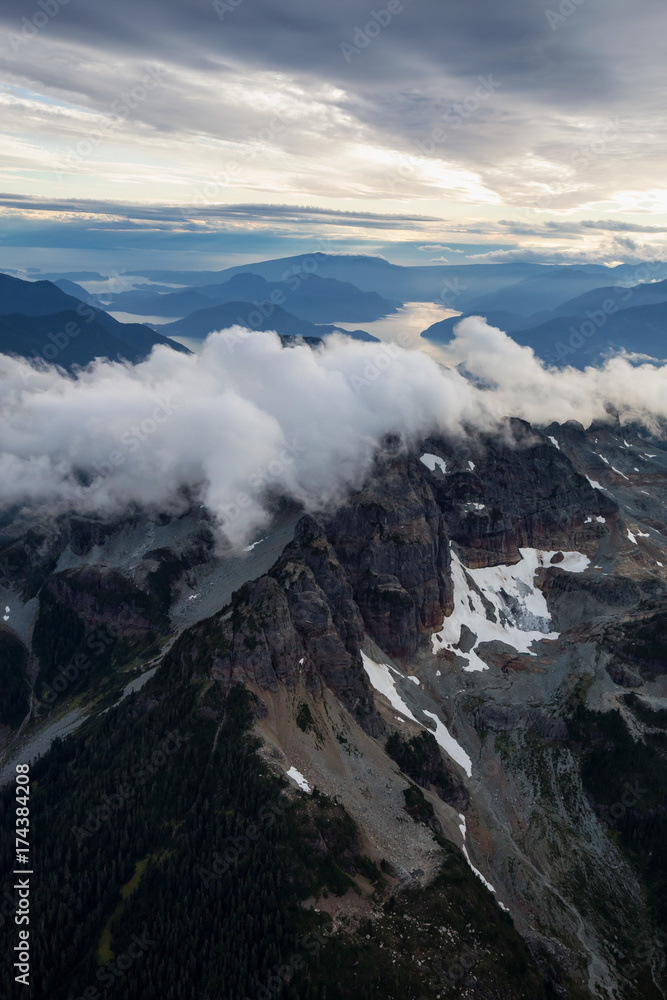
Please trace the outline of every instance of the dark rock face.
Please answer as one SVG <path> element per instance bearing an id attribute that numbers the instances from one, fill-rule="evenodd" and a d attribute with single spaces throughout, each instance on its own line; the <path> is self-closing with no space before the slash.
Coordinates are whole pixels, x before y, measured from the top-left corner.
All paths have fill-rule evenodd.
<path id="1" fill-rule="evenodd" d="M 473 568 L 519 561 L 519 547 L 534 547 L 548 550 L 561 548 L 584 549 L 590 546 L 591 528 L 584 526 L 585 517 L 599 515 L 613 519 L 619 511 L 615 502 L 592 487 L 586 478 L 575 469 L 568 457 L 521 420 L 513 419 L 508 426 L 509 442 L 498 437 L 484 439 L 475 453 L 473 470 L 459 459 L 451 473 L 431 477 L 432 490 L 445 517 L 450 537 L 460 545 L 464 561 Z M 445 442 L 435 440 L 432 447 L 444 456 L 451 452 Z M 475 504 L 484 504 L 481 510 L 469 509 Z"/>
<path id="2" fill-rule="evenodd" d="M 301 558 L 326 597 L 331 608 L 334 622 L 348 652 L 356 656 L 364 638 L 364 623 L 355 600 L 353 589 L 338 558 L 328 538 L 322 521 L 307 515 L 300 520 L 296 528 L 293 544 L 285 550 L 283 559 Z"/>
<path id="3" fill-rule="evenodd" d="M 206 628 L 214 635 L 214 676 L 228 683 L 247 680 L 274 692 L 281 683 L 293 688 L 301 678 L 315 694 L 326 684 L 372 728 L 379 725 L 369 684 L 358 654 L 367 635 L 393 659 L 408 659 L 427 643 L 453 608 L 450 568 L 450 537 L 458 543 L 465 562 L 474 567 L 519 561 L 519 547 L 593 549 L 604 528 L 584 519 L 604 510 L 602 516 L 616 518 L 618 508 L 575 469 L 568 457 L 522 421 L 511 421 L 504 437 L 489 438 L 476 445 L 474 463 L 462 453 L 451 458 L 452 446 L 434 439 L 425 446 L 447 457 L 448 473 L 430 472 L 415 454 L 401 453 L 391 440 L 377 459 L 365 485 L 334 512 L 322 517 L 302 516 L 293 539 L 269 574 L 235 594 L 231 613 L 217 615 Z M 556 599 L 568 599 L 567 589 L 592 586 L 558 570 L 558 556 L 543 577 Z M 631 582 L 609 581 L 601 598 L 603 604 L 627 601 L 636 590 Z"/>
<path id="4" fill-rule="evenodd" d="M 296 539 L 286 550 L 271 574 L 243 587 L 234 596 L 231 608 L 200 624 L 181 638 L 168 658 L 171 670 L 177 664 L 188 673 L 211 670 L 211 676 L 227 685 L 238 682 L 249 682 L 275 693 L 282 684 L 292 690 L 300 679 L 316 696 L 321 693 L 323 683 L 329 686 L 349 709 L 356 713 L 372 734 L 379 734 L 384 726 L 375 710 L 371 690 L 359 656 L 359 649 L 363 641 L 363 625 L 349 585 L 318 522 L 306 516 L 298 526 Z"/>
<path id="5" fill-rule="evenodd" d="M 624 687 L 633 688 L 642 686 L 644 682 L 641 676 L 636 672 L 629 669 L 621 663 L 615 662 L 611 662 L 606 665 L 607 672 L 615 684 Z"/>
<path id="6" fill-rule="evenodd" d="M 292 688 L 300 678 L 316 693 L 323 683 L 331 688 L 348 708 L 355 711 L 369 731 L 380 733 L 383 725 L 374 707 L 372 693 L 359 654 L 367 633 L 392 657 L 409 657 L 427 640 L 451 606 L 449 542 L 443 517 L 417 460 L 404 454 L 380 458 L 366 487 L 351 497 L 346 505 L 327 519 L 304 516 L 296 526 L 295 537 L 269 575 L 235 594 L 232 613 L 216 616 L 207 628 L 214 631 L 214 676 L 228 683 L 247 680 L 274 692 L 281 683 Z"/>
<path id="7" fill-rule="evenodd" d="M 432 630 L 440 626 L 444 614 L 452 611 L 449 542 L 445 521 L 417 458 L 400 454 L 380 460 L 366 486 L 327 522 L 327 534 L 351 584 L 355 599 L 367 630 L 379 645 L 392 656 L 410 657 Z"/>
<path id="8" fill-rule="evenodd" d="M 106 522 L 72 516 L 55 518 L 48 523 L 46 530 L 31 528 L 17 540 L 6 545 L 0 554 L 0 580 L 9 585 L 13 585 L 22 590 L 27 598 L 34 597 L 44 582 L 54 570 L 60 556 L 69 546 L 75 555 L 85 555 L 96 545 L 102 545 L 108 536 L 119 529 L 118 523 Z"/>
<path id="9" fill-rule="evenodd" d="M 305 659 L 306 651 L 291 619 L 287 596 L 275 579 L 264 577 L 240 591 L 238 601 L 231 612 L 209 622 L 206 637 L 212 644 L 212 677 L 229 683 L 250 682 L 268 690 L 277 691 L 281 683 L 293 688 L 297 678 L 299 661 Z"/>
<path id="10" fill-rule="evenodd" d="M 386 742 L 385 750 L 405 774 L 423 788 L 432 790 L 444 801 L 461 811 L 467 809 L 470 799 L 470 795 L 466 787 L 452 770 L 444 763 L 442 753 L 433 735 L 429 731 L 424 731 L 406 741 L 399 733 L 393 733 Z"/>

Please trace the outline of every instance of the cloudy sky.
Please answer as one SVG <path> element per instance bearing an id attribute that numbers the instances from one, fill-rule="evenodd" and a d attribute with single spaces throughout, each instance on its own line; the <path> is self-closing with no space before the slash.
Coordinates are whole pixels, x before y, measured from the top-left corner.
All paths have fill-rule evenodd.
<path id="1" fill-rule="evenodd" d="M 398 262 L 417 263 L 526 259 L 615 261 L 667 257 L 667 196 L 663 147 L 667 126 L 664 62 L 667 10 L 663 0 L 379 0 L 376 5 L 355 0 L 126 0 L 4 0 L 0 12 L 2 158 L 0 192 L 0 266 L 96 261 L 118 257 L 196 267 L 320 250 L 381 253 Z"/>

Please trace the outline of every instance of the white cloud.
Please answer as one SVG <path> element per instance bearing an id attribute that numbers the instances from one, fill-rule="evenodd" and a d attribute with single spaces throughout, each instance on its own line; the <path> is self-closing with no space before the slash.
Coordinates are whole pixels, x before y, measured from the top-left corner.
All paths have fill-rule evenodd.
<path id="1" fill-rule="evenodd" d="M 284 491 L 315 510 L 340 500 L 349 486 L 359 486 L 385 434 L 393 433 L 415 441 L 436 429 L 447 435 L 462 435 L 464 427 L 491 430 L 506 416 L 517 415 L 538 424 L 576 419 L 586 424 L 606 417 L 610 405 L 625 419 L 636 419 L 654 427 L 667 418 L 667 367 L 616 358 L 597 370 L 550 370 L 501 331 L 474 317 L 461 321 L 446 352 L 453 365 L 464 360 L 468 370 L 494 387 L 482 391 L 453 369 L 445 369 L 423 353 L 333 336 L 316 352 L 304 345 L 283 350 L 275 333 L 246 334 L 238 329 L 210 335 L 201 355 L 184 356 L 161 347 L 137 367 L 98 362 L 74 380 L 56 369 L 35 370 L 25 361 L 0 356 L 0 503 L 61 502 L 86 510 L 124 510 L 130 502 L 165 507 L 183 504 L 182 487 L 199 494 L 207 505 L 225 520 L 227 535 L 240 547 L 265 520 L 266 489 Z"/>

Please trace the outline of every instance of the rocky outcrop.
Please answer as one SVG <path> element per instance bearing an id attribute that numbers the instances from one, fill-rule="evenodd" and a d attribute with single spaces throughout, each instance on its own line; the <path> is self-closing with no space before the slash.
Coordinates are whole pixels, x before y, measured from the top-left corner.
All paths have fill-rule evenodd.
<path id="1" fill-rule="evenodd" d="M 288 546 L 276 571 L 278 577 L 285 581 L 284 565 L 291 560 L 302 560 L 328 601 L 335 625 L 349 653 L 356 655 L 364 641 L 364 623 L 351 585 L 333 547 L 329 541 L 323 522 L 306 514 L 297 524 L 292 545 Z"/>
<path id="2" fill-rule="evenodd" d="M 357 493 L 326 522 L 327 535 L 347 576 L 366 629 L 380 647 L 392 656 L 408 658 L 441 622 L 452 606 L 449 541 L 445 520 L 421 465 L 413 455 L 389 454 L 379 458 L 365 487 Z"/>
<path id="3" fill-rule="evenodd" d="M 378 735 L 384 727 L 375 709 L 371 690 L 360 660 L 359 649 L 363 641 L 363 625 L 350 588 L 319 524 L 311 518 L 304 518 L 294 543 L 288 547 L 271 574 L 243 587 L 234 596 L 231 607 L 191 630 L 181 638 L 167 658 L 169 670 L 177 664 L 187 672 L 208 673 L 226 686 L 236 683 L 250 683 L 275 693 L 282 684 L 292 690 L 300 681 L 318 697 L 324 684 L 331 688 L 345 705 L 358 716 L 369 732 Z M 309 563 L 313 565 L 322 582 L 322 587 Z"/>
<path id="4" fill-rule="evenodd" d="M 618 508 L 613 500 L 594 488 L 563 452 L 523 420 L 514 419 L 508 422 L 507 435 L 483 438 L 476 444 L 473 458 L 455 451 L 443 439 L 431 439 L 425 447 L 450 458 L 451 470 L 444 476 L 438 471 L 430 476 L 431 487 L 445 518 L 449 535 L 460 545 L 464 562 L 472 568 L 519 561 L 520 547 L 533 547 L 548 550 L 566 548 L 589 551 L 604 531 L 596 521 L 586 523 L 586 517 L 615 518 Z"/>

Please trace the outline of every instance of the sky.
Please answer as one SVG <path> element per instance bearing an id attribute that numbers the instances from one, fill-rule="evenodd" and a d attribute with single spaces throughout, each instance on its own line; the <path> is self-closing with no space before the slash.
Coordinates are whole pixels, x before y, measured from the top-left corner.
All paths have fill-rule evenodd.
<path id="1" fill-rule="evenodd" d="M 352 0 L 117 0 L 4 0 L 0 10 L 0 123 L 2 147 L 0 190 L 0 268 L 133 261 L 146 266 L 213 267 L 316 250 L 381 254 L 398 263 L 414 264 L 533 260 L 548 263 L 590 260 L 605 263 L 667 258 L 667 190 L 662 139 L 667 132 L 664 62 L 667 10 L 663 0 L 390 0 L 369 3 Z"/>

